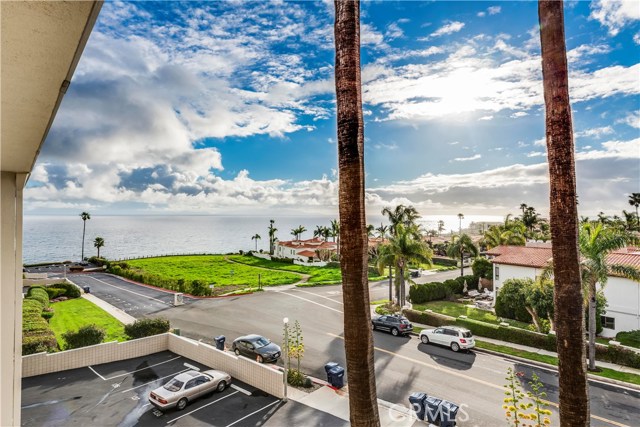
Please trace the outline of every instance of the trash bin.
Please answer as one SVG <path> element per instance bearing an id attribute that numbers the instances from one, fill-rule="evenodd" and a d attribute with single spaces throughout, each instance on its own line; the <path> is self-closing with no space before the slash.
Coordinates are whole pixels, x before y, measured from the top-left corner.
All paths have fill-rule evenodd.
<path id="1" fill-rule="evenodd" d="M 440 405 L 440 427 L 454 427 L 456 424 L 455 420 L 457 413 L 459 409 L 459 406 L 451 402 L 446 401 L 442 401 Z"/>
<path id="2" fill-rule="evenodd" d="M 414 392 L 409 396 L 409 400 L 411 408 L 415 413 L 417 418 L 420 420 L 425 420 L 425 400 L 428 396 L 424 393 L 420 392 Z"/>
<path id="3" fill-rule="evenodd" d="M 224 345 L 226 338 L 224 335 L 222 335 L 214 338 L 216 347 L 219 351 L 220 350 L 224 351 Z"/>
<path id="4" fill-rule="evenodd" d="M 90 287 L 88 286 L 84 286 L 83 289 L 85 293 L 90 293 Z"/>
<path id="5" fill-rule="evenodd" d="M 440 404 L 442 403 L 442 399 L 439 399 L 433 396 L 428 396 L 425 400 L 425 416 L 426 420 L 430 423 L 437 423 L 439 419 Z"/>
<path id="6" fill-rule="evenodd" d="M 333 362 L 328 362 L 328 363 L 324 365 L 325 372 L 327 373 L 328 376 L 330 370 L 335 367 L 340 365 L 337 364 L 339 363 Z"/>
<path id="7" fill-rule="evenodd" d="M 338 365 L 330 369 L 328 376 L 329 382 L 332 386 L 338 389 L 342 388 L 344 385 L 344 368 Z"/>

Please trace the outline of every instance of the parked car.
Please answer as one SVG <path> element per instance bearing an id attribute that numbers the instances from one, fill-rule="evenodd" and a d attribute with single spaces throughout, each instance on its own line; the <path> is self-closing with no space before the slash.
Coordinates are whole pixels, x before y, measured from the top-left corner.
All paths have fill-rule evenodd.
<path id="1" fill-rule="evenodd" d="M 178 411 L 184 409 L 188 403 L 206 394 L 216 391 L 224 391 L 227 386 L 231 383 L 231 379 L 230 375 L 224 372 L 216 370 L 209 370 L 202 372 L 191 370 L 177 375 L 164 385 L 150 392 L 149 398 L 149 402 L 162 411 L 175 407 Z"/>
<path id="2" fill-rule="evenodd" d="M 467 329 L 453 326 L 447 326 L 434 329 L 426 329 L 421 331 L 419 336 L 422 343 L 426 344 L 430 343 L 442 345 L 449 347 L 456 352 L 462 349 L 469 350 L 475 346 L 475 342 L 471 332 Z"/>
<path id="3" fill-rule="evenodd" d="M 241 355 L 255 360 L 260 363 L 267 362 L 276 362 L 281 354 L 281 348 L 263 336 L 252 334 L 246 336 L 240 337 L 233 341 L 231 350 L 237 355 Z"/>
<path id="4" fill-rule="evenodd" d="M 392 335 L 396 336 L 409 334 L 413 329 L 412 324 L 404 316 L 396 315 L 383 315 L 372 319 L 372 329 L 374 330 L 378 329 L 390 331 Z"/>

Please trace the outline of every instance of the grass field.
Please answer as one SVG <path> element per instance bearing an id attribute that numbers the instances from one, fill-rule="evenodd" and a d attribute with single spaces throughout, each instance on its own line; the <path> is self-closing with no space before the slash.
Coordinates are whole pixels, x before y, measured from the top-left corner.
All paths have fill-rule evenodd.
<path id="1" fill-rule="evenodd" d="M 251 287 L 258 287 L 258 274 L 262 285 L 269 286 L 288 284 L 294 283 L 300 280 L 302 276 L 290 272 L 274 270 L 270 271 L 228 261 L 224 255 L 204 255 L 200 256 L 174 256 L 140 259 L 131 260 L 127 261 L 131 268 L 137 269 L 147 273 L 174 280 L 183 279 L 188 283 L 194 280 L 199 280 L 204 283 L 219 286 L 241 285 Z M 252 259 L 259 259 L 254 257 L 246 257 Z"/>
<path id="2" fill-rule="evenodd" d="M 460 315 L 464 315 L 471 319 L 498 325 L 502 320 L 511 326 L 526 329 L 529 324 L 510 319 L 503 319 L 501 320 L 492 312 L 471 307 L 465 305 L 460 303 L 448 301 L 432 301 L 427 303 L 414 305 L 415 310 L 423 311 L 427 309 L 430 309 L 434 312 L 454 317 L 459 317 Z"/>
<path id="3" fill-rule="evenodd" d="M 104 342 L 115 341 L 126 341 L 126 337 L 124 333 L 124 325 L 91 302 L 83 298 L 77 298 L 50 304 L 55 312 L 54 316 L 50 319 L 50 327 L 54 332 L 60 348 L 64 348 L 64 341 L 61 335 L 68 331 L 77 331 L 80 327 L 93 324 L 106 330 Z"/>

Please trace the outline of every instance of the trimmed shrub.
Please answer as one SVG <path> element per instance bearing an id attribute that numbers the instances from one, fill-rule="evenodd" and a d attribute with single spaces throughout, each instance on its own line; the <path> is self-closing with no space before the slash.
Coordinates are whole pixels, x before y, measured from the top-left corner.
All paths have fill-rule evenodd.
<path id="1" fill-rule="evenodd" d="M 638 352 L 618 346 L 610 346 L 596 345 L 596 359 L 599 360 L 621 365 L 631 367 L 636 369 L 640 369 L 640 355 Z"/>
<path id="2" fill-rule="evenodd" d="M 206 284 L 198 280 L 194 280 L 191 282 L 190 293 L 191 294 L 195 296 L 205 296 L 210 294 L 210 290 Z"/>
<path id="3" fill-rule="evenodd" d="M 418 285 L 412 285 L 409 290 L 409 298 L 412 303 L 417 304 L 421 304 L 425 302 L 436 300 L 441 300 L 447 298 L 452 295 L 451 289 L 445 284 L 438 282 L 432 282 Z"/>
<path id="4" fill-rule="evenodd" d="M 65 350 L 74 349 L 98 344 L 102 342 L 106 334 L 105 330 L 94 325 L 87 325 L 82 327 L 77 331 L 71 331 L 65 332 L 62 336 L 66 343 L 65 346 Z"/>
<path id="5" fill-rule="evenodd" d="M 54 332 L 50 328 L 48 323 L 43 316 L 43 305 L 39 300 L 32 298 L 23 299 L 22 312 L 22 354 L 25 355 L 43 352 L 51 352 L 57 350 L 57 343 Z"/>
<path id="6" fill-rule="evenodd" d="M 81 296 L 81 291 L 77 286 L 70 283 L 66 283 L 58 283 L 44 288 L 48 295 L 50 300 L 61 296 L 65 296 L 68 298 L 77 298 Z"/>
<path id="7" fill-rule="evenodd" d="M 446 257 L 442 257 L 434 256 L 432 258 L 432 262 L 434 265 L 453 266 L 457 266 L 458 264 L 457 260 Z"/>
<path id="8" fill-rule="evenodd" d="M 136 320 L 135 322 L 124 327 L 125 334 L 131 339 L 135 339 L 164 333 L 169 331 L 170 327 L 170 323 L 168 319 L 160 318 L 148 318 Z"/>
<path id="9" fill-rule="evenodd" d="M 430 312 L 421 312 L 414 310 L 404 309 L 403 313 L 405 317 L 412 322 L 420 323 L 435 327 L 453 324 L 455 322 L 455 318 L 448 316 L 436 313 Z"/>
<path id="10" fill-rule="evenodd" d="M 488 259 L 481 257 L 475 259 L 472 265 L 472 270 L 474 275 L 480 278 L 483 278 L 493 280 L 493 265 Z"/>
<path id="11" fill-rule="evenodd" d="M 54 313 L 54 311 L 51 307 L 44 309 L 41 314 L 42 317 L 48 321 L 49 320 L 53 317 Z"/>
<path id="12" fill-rule="evenodd" d="M 623 345 L 638 348 L 640 348 L 640 330 L 633 330 L 635 331 L 619 332 L 616 336 L 616 341 L 618 341 Z"/>
<path id="13" fill-rule="evenodd" d="M 47 292 L 44 287 L 38 286 L 33 286 L 35 287 L 30 287 L 26 295 L 26 299 L 35 299 L 42 303 L 45 308 L 49 306 L 49 296 Z"/>
<path id="14" fill-rule="evenodd" d="M 97 256 L 93 256 L 88 259 L 88 262 L 93 264 L 99 267 L 110 264 L 109 263 L 109 262 L 106 258 L 102 257 L 98 258 Z"/>
<path id="15" fill-rule="evenodd" d="M 279 262 L 283 263 L 292 264 L 294 260 L 290 258 L 281 258 L 273 256 L 271 258 L 272 261 Z"/>
<path id="16" fill-rule="evenodd" d="M 463 290 L 465 281 L 466 281 L 468 290 L 477 289 L 479 281 L 479 277 L 475 275 L 465 275 L 463 276 L 459 276 L 458 278 L 454 279 L 459 282 L 459 284 L 462 288 Z"/>
<path id="17" fill-rule="evenodd" d="M 452 294 L 462 294 L 463 292 L 463 283 L 460 283 L 460 281 L 456 279 L 448 279 L 443 282 L 446 287 L 450 290 Z"/>
<path id="18" fill-rule="evenodd" d="M 496 298 L 495 309 L 496 316 L 517 320 L 528 323 L 532 322 L 531 316 L 527 311 L 525 307 L 526 303 L 526 296 L 522 289 L 533 285 L 532 279 L 508 279 L 500 289 Z"/>
<path id="19" fill-rule="evenodd" d="M 50 286 L 49 286 L 45 289 L 47 293 L 50 300 L 52 300 L 58 297 L 59 296 L 64 295 L 65 291 L 66 290 L 58 287 Z"/>

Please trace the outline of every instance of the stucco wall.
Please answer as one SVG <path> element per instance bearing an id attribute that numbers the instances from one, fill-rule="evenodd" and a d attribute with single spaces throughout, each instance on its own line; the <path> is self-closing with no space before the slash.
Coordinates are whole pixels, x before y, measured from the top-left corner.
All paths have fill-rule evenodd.
<path id="1" fill-rule="evenodd" d="M 604 337 L 615 337 L 617 332 L 624 331 L 636 330 L 640 329 L 640 283 L 634 282 L 628 279 L 616 277 L 609 277 L 607 284 L 603 289 L 608 305 L 605 316 L 615 318 L 615 329 L 604 328 L 602 334 Z"/>

